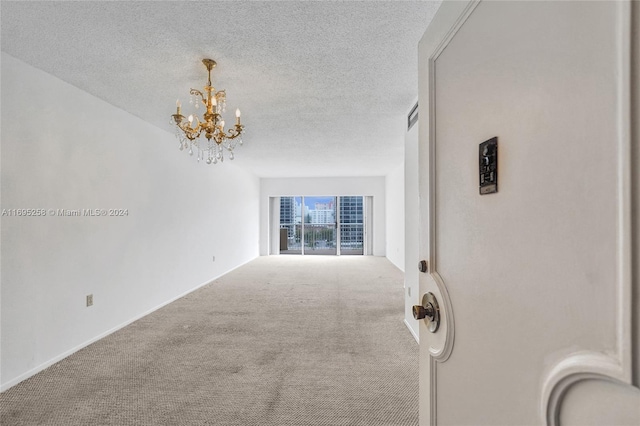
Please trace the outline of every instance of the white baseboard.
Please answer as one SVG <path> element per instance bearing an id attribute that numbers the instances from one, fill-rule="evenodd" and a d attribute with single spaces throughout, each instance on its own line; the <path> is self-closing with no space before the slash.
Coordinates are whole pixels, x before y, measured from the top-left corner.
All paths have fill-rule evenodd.
<path id="1" fill-rule="evenodd" d="M 0 392 L 3 392 L 23 381 L 80 350 L 140 319 L 165 306 L 193 292 L 244 265 L 254 260 L 255 257 L 215 277 L 204 283 L 202 283 L 191 289 L 179 295 L 124 322 L 75 347 L 60 354 L 49 360 L 5 383 L 0 384 Z"/>
<path id="2" fill-rule="evenodd" d="M 406 319 L 402 320 L 409 330 L 411 334 L 414 338 L 419 345 L 419 337 L 415 332 L 411 326 Z"/>

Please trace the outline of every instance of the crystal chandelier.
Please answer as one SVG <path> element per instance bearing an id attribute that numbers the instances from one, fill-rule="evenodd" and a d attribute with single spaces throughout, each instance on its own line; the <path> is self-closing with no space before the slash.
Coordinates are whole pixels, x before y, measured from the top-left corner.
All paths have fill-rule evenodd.
<path id="1" fill-rule="evenodd" d="M 181 114 L 181 104 L 179 100 L 176 101 L 177 112 L 172 115 L 172 122 L 176 127 L 176 136 L 179 141 L 179 150 L 188 149 L 189 154 L 192 155 L 197 152 L 198 161 L 203 160 L 210 164 L 224 161 L 224 150 L 229 151 L 229 159 L 234 160 L 234 149 L 238 143 L 242 145 L 242 135 L 244 128 L 240 121 L 240 110 L 236 109 L 236 122 L 234 128 L 229 128 L 225 134 L 225 122 L 221 114 L 226 110 L 226 95 L 225 90 L 216 91 L 211 82 L 211 70 L 217 65 L 213 59 L 203 59 L 202 61 L 208 71 L 208 81 L 204 89 L 207 94 L 195 89 L 190 90 L 191 97 L 190 102 L 197 110 L 201 102 L 206 110 L 203 115 L 203 121 L 193 114 L 186 117 Z M 206 140 L 200 138 L 203 134 Z"/>

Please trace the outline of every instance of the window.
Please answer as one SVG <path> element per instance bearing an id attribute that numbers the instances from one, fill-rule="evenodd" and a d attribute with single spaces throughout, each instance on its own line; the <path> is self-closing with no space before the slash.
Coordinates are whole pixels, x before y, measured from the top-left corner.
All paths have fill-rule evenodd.
<path id="1" fill-rule="evenodd" d="M 364 204 L 362 196 L 319 197 L 311 196 L 280 197 L 280 254 L 325 254 L 334 255 L 363 254 L 365 233 L 364 224 Z"/>

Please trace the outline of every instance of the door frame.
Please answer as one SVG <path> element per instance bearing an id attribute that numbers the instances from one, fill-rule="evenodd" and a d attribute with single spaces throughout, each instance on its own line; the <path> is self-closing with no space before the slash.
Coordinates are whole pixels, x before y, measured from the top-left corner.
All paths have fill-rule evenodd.
<path id="1" fill-rule="evenodd" d="M 441 326 L 436 334 L 429 333 L 425 321 L 420 321 L 419 326 L 420 355 L 419 360 L 419 413 L 420 425 L 437 425 L 437 403 L 436 396 L 437 374 L 437 364 L 447 361 L 453 350 L 455 338 L 455 325 L 453 308 L 446 284 L 437 270 L 435 219 L 435 207 L 436 193 L 435 178 L 436 174 L 435 153 L 436 146 L 435 133 L 435 61 L 480 2 L 477 0 L 465 1 L 443 2 L 419 43 L 419 114 L 421 118 L 418 123 L 419 191 L 420 196 L 419 207 L 419 258 L 428 260 L 428 273 L 419 275 L 420 294 L 434 293 L 441 306 Z"/>
<path id="2" fill-rule="evenodd" d="M 618 102 L 618 136 L 616 142 L 618 165 L 617 192 L 617 263 L 616 286 L 618 315 L 616 319 L 617 341 L 615 353 L 605 354 L 592 351 L 584 351 L 567 356 L 547 371 L 541 386 L 539 403 L 541 420 L 550 425 L 557 425 L 561 402 L 568 388 L 579 381 L 589 379 L 605 380 L 640 388 L 640 234 L 638 230 L 640 219 L 640 123 L 632 118 L 640 115 L 640 84 L 633 85 L 632 81 L 640 81 L 640 67 L 633 64 L 640 61 L 640 4 L 625 0 L 617 3 L 617 64 L 619 72 L 616 87 Z M 437 364 L 446 362 L 453 350 L 455 337 L 454 313 L 446 284 L 437 271 L 435 182 L 436 174 L 435 153 L 436 149 L 435 130 L 435 62 L 482 0 L 444 1 L 419 43 L 419 113 L 422 118 L 419 123 L 419 191 L 420 195 L 419 258 L 428 260 L 428 274 L 419 274 L 420 294 L 434 292 L 441 305 L 442 323 L 438 332 L 434 334 L 428 332 L 425 322 L 419 324 L 420 340 L 420 425 L 437 425 L 436 385 L 437 381 Z"/>

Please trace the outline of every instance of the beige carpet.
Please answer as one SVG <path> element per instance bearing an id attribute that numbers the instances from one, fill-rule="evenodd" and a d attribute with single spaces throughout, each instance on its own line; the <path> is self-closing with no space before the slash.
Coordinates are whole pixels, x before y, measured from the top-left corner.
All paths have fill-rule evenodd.
<path id="1" fill-rule="evenodd" d="M 418 425 L 418 347 L 403 323 L 403 274 L 383 257 L 273 256 L 262 257 L 80 351 L 27 380 L 0 394 L 0 423 L 4 425 L 315 425 Z"/>

